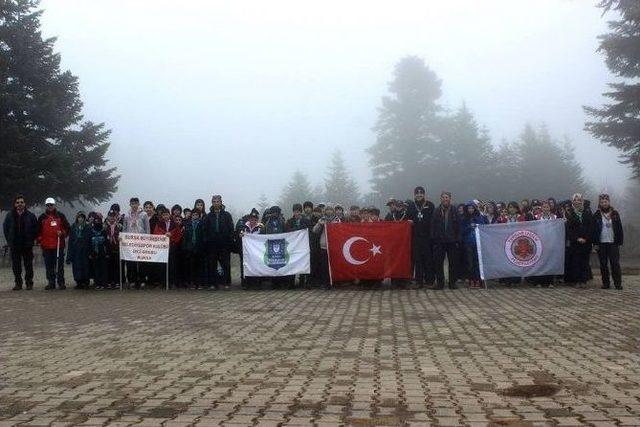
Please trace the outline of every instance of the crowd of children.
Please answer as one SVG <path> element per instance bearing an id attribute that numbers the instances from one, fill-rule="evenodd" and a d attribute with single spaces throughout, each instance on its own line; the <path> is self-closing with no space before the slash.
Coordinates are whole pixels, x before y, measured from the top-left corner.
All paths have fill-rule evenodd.
<path id="1" fill-rule="evenodd" d="M 571 199 L 558 203 L 553 198 L 503 202 L 473 200 L 455 206 L 449 192 L 442 192 L 438 206 L 427 200 L 425 188 L 415 187 L 413 200 L 390 199 L 387 205 L 389 211 L 382 220 L 378 207 L 350 206 L 347 212 L 341 205 L 305 203 L 293 205 L 291 215 L 287 220 L 279 206 L 269 207 L 262 214 L 255 208 L 234 223 L 219 195 L 214 195 L 208 212 L 202 199 L 196 200 L 192 209 L 174 205 L 170 208 L 147 201 L 141 205 L 137 197 L 130 198 L 128 211 L 122 213 L 119 204 L 113 204 L 104 218 L 99 212 L 78 212 L 72 224 L 57 210 L 54 198 L 46 199 L 46 211 L 37 219 L 26 209 L 24 197 L 18 195 L 13 211 L 5 218 L 4 231 L 11 248 L 16 290 L 23 288 L 21 264 L 25 265 L 27 290 L 33 287 L 32 257 L 31 247 L 36 241 L 41 245 L 47 271 L 47 289 L 65 288 L 63 263 L 67 235 L 66 262 L 71 265 L 76 288 L 117 289 L 123 281 L 131 288 L 163 286 L 166 273 L 173 288 L 191 288 L 228 289 L 231 283 L 231 253 L 237 253 L 242 261 L 241 241 L 245 234 L 256 233 L 271 234 L 304 229 L 310 232 L 311 275 L 271 279 L 275 287 L 325 285 L 329 282 L 325 224 L 336 222 L 410 221 L 413 225 L 413 241 L 414 283 L 420 287 L 430 285 L 437 289 L 445 288 L 444 261 L 448 261 L 448 286 L 454 289 L 460 281 L 467 280 L 471 288 L 481 287 L 474 228 L 479 224 L 504 223 L 564 218 L 566 231 L 565 277 L 538 277 L 527 279 L 538 286 L 550 286 L 559 279 L 582 286 L 591 278 L 590 255 L 595 245 L 599 256 L 603 287 L 608 288 L 612 279 L 616 288 L 622 288 L 618 248 L 624 243 L 620 214 L 611 207 L 608 194 L 600 195 L 595 213 L 581 194 L 574 194 Z M 119 255 L 119 236 L 121 232 L 156 234 L 170 237 L 169 264 L 121 262 Z M 241 268 L 241 284 L 250 287 L 260 282 L 261 278 L 245 278 Z M 508 283 L 520 282 L 522 278 L 504 279 Z"/>

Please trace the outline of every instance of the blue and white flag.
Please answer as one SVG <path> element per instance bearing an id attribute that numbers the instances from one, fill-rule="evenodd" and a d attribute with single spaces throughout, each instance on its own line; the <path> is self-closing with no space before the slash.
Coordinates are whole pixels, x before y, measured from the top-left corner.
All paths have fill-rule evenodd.
<path id="1" fill-rule="evenodd" d="M 564 219 L 554 219 L 500 224 L 480 225 L 475 229 L 480 272 L 482 279 L 493 279 L 511 277 L 523 277 L 553 275 L 560 275 L 564 273 L 565 246 L 565 230 Z"/>
<path id="2" fill-rule="evenodd" d="M 248 277 L 271 277 L 310 273 L 310 250 L 308 229 L 288 233 L 270 234 L 245 234 L 242 238 L 243 261 L 244 275 Z"/>

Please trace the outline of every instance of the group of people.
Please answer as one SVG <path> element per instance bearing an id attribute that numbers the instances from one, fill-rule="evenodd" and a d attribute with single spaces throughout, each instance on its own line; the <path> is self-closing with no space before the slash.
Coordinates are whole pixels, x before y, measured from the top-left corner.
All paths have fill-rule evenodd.
<path id="1" fill-rule="evenodd" d="M 612 208 L 608 194 L 600 194 L 595 212 L 581 194 L 575 193 L 571 199 L 558 203 L 554 198 L 503 202 L 473 200 L 455 205 L 449 192 L 442 192 L 438 206 L 427 199 L 425 187 L 417 186 L 410 200 L 389 199 L 385 218 L 377 207 L 350 206 L 348 210 L 330 203 L 316 205 L 309 201 L 294 204 L 288 220 L 279 206 L 270 207 L 261 214 L 256 208 L 235 223 L 219 195 L 213 195 L 208 211 L 203 199 L 196 199 L 192 209 L 174 205 L 169 209 L 164 205 L 146 201 L 141 205 L 137 197 L 131 197 L 127 211 L 122 213 L 119 204 L 113 204 L 104 218 L 99 212 L 77 212 L 71 224 L 57 208 L 55 198 L 46 198 L 44 213 L 38 218 L 28 210 L 24 196 L 16 196 L 13 209 L 5 218 L 3 229 L 10 250 L 16 290 L 33 288 L 33 245 L 40 244 L 46 269 L 47 289 L 65 289 L 64 262 L 71 264 L 76 288 L 116 289 L 124 281 L 132 288 L 160 286 L 164 281 L 166 271 L 171 287 L 226 289 L 231 285 L 231 253 L 238 253 L 242 262 L 242 237 L 249 233 L 271 234 L 307 229 L 310 234 L 311 274 L 297 277 L 271 278 L 274 286 L 320 286 L 329 284 L 326 232 L 326 224 L 343 222 L 411 221 L 412 225 L 413 282 L 419 287 L 429 286 L 439 290 L 445 287 L 445 258 L 448 264 L 448 287 L 453 289 L 466 280 L 471 288 L 484 287 L 480 278 L 474 228 L 480 224 L 486 224 L 564 219 L 566 231 L 565 273 L 563 277 L 535 277 L 526 279 L 538 286 L 550 286 L 559 279 L 582 287 L 591 277 L 590 255 L 594 246 L 599 254 L 602 288 L 622 288 L 619 248 L 623 243 L 623 230 L 619 213 Z M 166 235 L 170 241 L 169 264 L 142 263 L 120 260 L 119 251 L 120 232 Z M 241 261 L 241 285 L 249 288 L 263 279 L 244 277 Z M 507 283 L 521 282 L 522 278 L 510 278 Z"/>

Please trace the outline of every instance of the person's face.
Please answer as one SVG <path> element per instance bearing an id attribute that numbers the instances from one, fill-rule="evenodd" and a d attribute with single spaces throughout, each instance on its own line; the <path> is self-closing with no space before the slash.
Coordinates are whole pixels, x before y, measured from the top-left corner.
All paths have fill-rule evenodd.
<path id="1" fill-rule="evenodd" d="M 174 220 L 178 225 L 182 224 L 182 217 L 178 216 L 176 216 L 175 215 Z"/>
<path id="2" fill-rule="evenodd" d="M 335 213 L 334 209 L 332 208 L 325 208 L 324 212 L 325 216 L 330 217 L 332 217 Z"/>
<path id="3" fill-rule="evenodd" d="M 191 219 L 194 220 L 199 220 L 200 218 L 200 213 L 197 211 L 195 211 L 191 213 Z"/>
<path id="4" fill-rule="evenodd" d="M 517 213 L 517 210 L 515 206 L 511 205 L 512 206 L 508 206 L 508 213 L 511 215 L 513 215 Z"/>
<path id="5" fill-rule="evenodd" d="M 107 219 L 107 223 L 111 225 L 115 223 L 116 217 L 114 216 L 108 216 Z"/>
<path id="6" fill-rule="evenodd" d="M 144 206 L 144 210 L 146 214 L 150 217 L 154 215 L 154 207 L 152 204 L 148 204 Z"/>
<path id="7" fill-rule="evenodd" d="M 302 213 L 302 212 L 298 210 L 294 210 L 296 211 L 293 211 L 293 217 L 297 219 L 301 217 Z"/>
<path id="8" fill-rule="evenodd" d="M 442 194 L 441 197 L 441 204 L 446 207 L 450 206 L 451 200 L 451 199 L 450 195 L 446 194 Z"/>
<path id="9" fill-rule="evenodd" d="M 171 216 L 172 215 L 168 212 L 166 211 L 164 212 L 163 212 L 161 216 L 162 220 L 166 222 L 170 220 Z"/>
<path id="10" fill-rule="evenodd" d="M 502 216 L 506 216 L 508 214 L 508 210 L 504 208 L 502 208 L 500 212 Z"/>
<path id="11" fill-rule="evenodd" d="M 212 201 L 212 205 L 215 210 L 220 210 L 222 206 L 222 200 L 220 199 L 213 199 Z"/>
<path id="12" fill-rule="evenodd" d="M 204 209 L 204 203 L 199 201 L 195 205 L 195 207 L 201 211 L 205 210 Z"/>
<path id="13" fill-rule="evenodd" d="M 476 211 L 475 210 L 473 206 L 467 206 L 466 209 L 467 213 L 471 215 L 472 214 Z"/>
<path id="14" fill-rule="evenodd" d="M 46 204 L 46 212 L 51 212 L 55 211 L 55 204 Z"/>
<path id="15" fill-rule="evenodd" d="M 176 209 L 172 211 L 172 216 L 176 217 L 180 217 L 181 215 L 181 211 L 178 209 Z"/>
<path id="16" fill-rule="evenodd" d="M 310 214 L 313 212 L 313 209 L 309 206 L 305 207 L 304 210 L 305 214 L 309 215 Z"/>
<path id="17" fill-rule="evenodd" d="M 601 199 L 600 199 L 599 203 L 601 208 L 606 209 L 608 209 L 610 205 L 610 200 L 608 199 L 603 199 L 605 198 Z"/>
<path id="18" fill-rule="evenodd" d="M 573 207 L 576 209 L 581 210 L 583 207 L 583 199 L 579 197 L 576 197 L 572 202 Z"/>
<path id="19" fill-rule="evenodd" d="M 458 206 L 457 210 L 459 214 L 463 214 L 464 212 L 464 206 Z"/>
<path id="20" fill-rule="evenodd" d="M 355 210 L 350 210 L 350 216 L 353 216 L 354 217 L 359 215 L 359 211 L 354 209 Z"/>
<path id="21" fill-rule="evenodd" d="M 425 198 L 425 193 L 421 191 L 418 191 L 414 193 L 414 196 L 415 200 L 419 202 L 424 200 Z"/>
<path id="22" fill-rule="evenodd" d="M 542 206 L 542 212 L 545 214 L 549 214 L 551 210 L 551 206 L 550 203 L 543 203 Z"/>
<path id="23" fill-rule="evenodd" d="M 250 216 L 249 219 L 249 223 L 253 226 L 258 223 L 258 218 L 254 216 Z"/>
<path id="24" fill-rule="evenodd" d="M 553 200 L 549 200 L 548 202 L 550 209 L 554 209 L 555 207 L 555 202 Z"/>
<path id="25" fill-rule="evenodd" d="M 25 200 L 22 198 L 17 198 L 14 203 L 14 207 L 18 210 L 23 210 L 25 207 Z"/>
<path id="26" fill-rule="evenodd" d="M 529 204 L 527 200 L 522 200 L 521 203 L 521 207 L 523 208 L 527 208 Z"/>
<path id="27" fill-rule="evenodd" d="M 135 201 L 130 203 L 131 211 L 133 212 L 137 212 L 139 208 L 139 202 L 135 202 Z"/>
<path id="28" fill-rule="evenodd" d="M 185 211 L 184 214 L 185 219 L 191 219 L 192 217 L 192 212 L 190 211 Z"/>
<path id="29" fill-rule="evenodd" d="M 79 225 L 83 225 L 85 222 L 85 217 L 83 216 L 78 216 L 76 220 Z"/>
<path id="30" fill-rule="evenodd" d="M 495 210 L 493 205 L 489 204 L 486 207 L 486 212 L 491 215 L 493 215 L 495 214 Z"/>
<path id="31" fill-rule="evenodd" d="M 392 204 L 388 206 L 390 212 L 395 212 L 397 210 L 397 206 L 394 204 Z"/>
<path id="32" fill-rule="evenodd" d="M 335 212 L 337 217 L 343 217 L 344 215 L 344 211 L 341 209 L 337 209 Z"/>

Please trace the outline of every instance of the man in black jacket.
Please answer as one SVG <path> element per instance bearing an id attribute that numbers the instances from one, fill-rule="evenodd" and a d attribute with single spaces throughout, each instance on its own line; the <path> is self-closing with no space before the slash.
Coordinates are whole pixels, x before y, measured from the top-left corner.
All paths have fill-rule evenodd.
<path id="1" fill-rule="evenodd" d="M 458 215 L 455 208 L 451 206 L 451 193 L 447 192 L 441 192 L 441 204 L 436 208 L 432 217 L 430 234 L 433 244 L 433 253 L 436 281 L 436 289 L 444 289 L 444 261 L 446 256 L 448 261 L 449 283 L 449 289 L 456 289 L 455 283 L 457 276 L 457 269 L 458 245 L 460 238 L 460 224 Z"/>
<path id="2" fill-rule="evenodd" d="M 606 289 L 610 288 L 610 278 L 609 263 L 611 267 L 611 275 L 616 289 L 622 289 L 622 280 L 620 262 L 619 248 L 623 245 L 624 235 L 620 215 L 610 204 L 610 198 L 608 194 L 600 194 L 598 209 L 594 215 L 592 240 L 597 249 L 599 259 L 602 282 L 602 288 Z"/>
<path id="3" fill-rule="evenodd" d="M 431 223 L 435 207 L 433 203 L 426 199 L 426 192 L 423 186 L 419 186 L 414 189 L 414 198 L 413 202 L 409 202 L 407 211 L 408 217 L 413 223 L 412 236 L 412 246 L 415 279 L 416 283 L 419 287 L 423 287 L 425 283 L 431 286 L 434 280 L 433 261 L 432 245 L 430 233 Z"/>
<path id="4" fill-rule="evenodd" d="M 14 207 L 12 211 L 8 213 L 4 220 L 3 227 L 4 234 L 11 253 L 12 267 L 15 280 L 15 285 L 13 290 L 21 290 L 23 285 L 22 270 L 22 265 L 24 262 L 25 275 L 24 280 L 27 290 L 33 289 L 33 247 L 38 231 L 38 224 L 36 216 L 26 209 L 26 204 L 23 196 L 19 195 L 14 198 Z"/>
<path id="5" fill-rule="evenodd" d="M 208 262 L 212 277 L 209 278 L 213 287 L 218 290 L 217 264 L 219 263 L 223 271 L 223 278 L 224 288 L 228 290 L 231 283 L 230 266 L 230 254 L 234 244 L 234 234 L 235 236 L 234 224 L 230 213 L 225 210 L 220 195 L 214 195 L 212 198 L 212 206 L 209 212 L 203 220 L 203 241 L 207 249 Z"/>
<path id="6" fill-rule="evenodd" d="M 577 193 L 572 196 L 571 204 L 566 217 L 566 239 L 568 243 L 566 254 L 568 258 L 566 264 L 567 269 L 565 272 L 565 283 L 576 283 L 578 288 L 582 288 L 590 278 L 590 269 L 589 260 L 592 246 L 593 224 L 593 216 L 590 210 L 585 208 L 583 196 L 579 193 Z"/>

